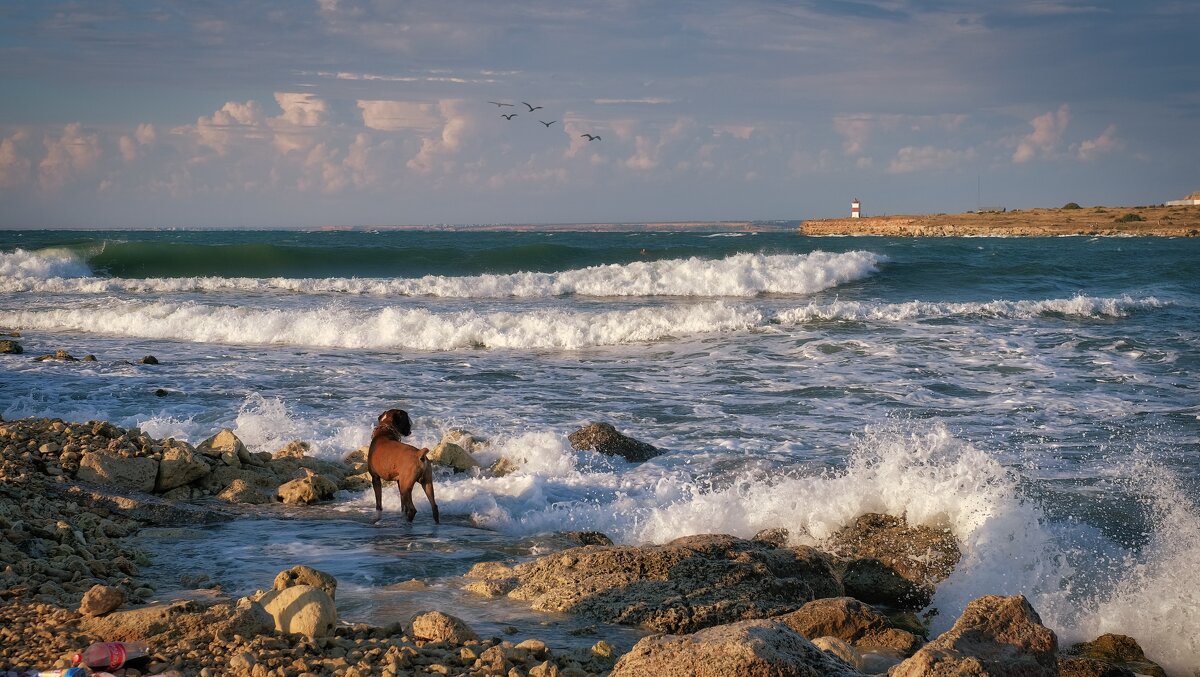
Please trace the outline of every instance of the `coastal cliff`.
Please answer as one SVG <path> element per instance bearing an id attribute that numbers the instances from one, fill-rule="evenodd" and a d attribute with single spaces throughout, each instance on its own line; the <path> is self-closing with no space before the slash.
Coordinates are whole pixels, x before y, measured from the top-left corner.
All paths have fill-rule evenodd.
<path id="1" fill-rule="evenodd" d="M 1010 211 L 954 214 L 878 216 L 859 218 L 818 219 L 805 221 L 799 227 L 803 235 L 847 235 L 964 237 L 969 236 L 1146 236 L 1191 237 L 1200 236 L 1200 206 L 1104 207 L 1015 210 Z"/>

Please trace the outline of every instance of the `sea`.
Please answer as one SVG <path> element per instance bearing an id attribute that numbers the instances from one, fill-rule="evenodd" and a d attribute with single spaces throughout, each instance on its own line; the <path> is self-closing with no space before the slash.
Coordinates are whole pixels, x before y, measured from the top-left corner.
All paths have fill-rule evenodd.
<path id="1" fill-rule="evenodd" d="M 277 571 L 304 563 L 335 574 L 342 620 L 384 624 L 433 607 L 461 616 L 482 634 L 544 637 L 553 646 L 585 646 L 602 637 L 626 649 L 641 633 L 463 593 L 461 577 L 476 561 L 525 561 L 565 546 L 561 532 L 594 529 L 623 544 L 653 544 L 704 532 L 750 537 L 762 529 L 787 528 L 792 543 L 816 544 L 864 512 L 885 512 L 954 531 L 964 557 L 925 611 L 935 633 L 947 629 L 969 601 L 984 594 L 1025 595 L 1064 646 L 1112 631 L 1136 637 L 1150 658 L 1183 675 L 1200 663 L 1200 238 L 950 238 L 806 237 L 794 232 L 216 231 L 88 231 L 0 231 L 0 330 L 19 331 L 25 354 L 0 356 L 0 416 L 99 420 L 196 443 L 228 427 L 253 451 L 273 451 L 299 438 L 320 458 L 338 459 L 365 444 L 377 414 L 398 406 L 413 416 L 413 444 L 432 447 L 450 430 L 463 429 L 489 442 L 478 456 L 485 467 L 503 457 L 518 467 L 506 477 L 439 469 L 435 482 L 443 523 L 434 526 L 423 495 L 413 524 L 404 522 L 395 488 L 385 489 L 385 518 L 374 526 L 371 491 L 340 492 L 333 505 L 151 535 L 154 559 L 142 569 L 164 597 L 183 587 L 180 572 L 204 573 L 233 595 L 269 588 Z M 571 448 L 567 435 L 592 421 L 605 423 L 664 452 L 643 464 Z M 31 358 L 61 349 L 96 362 L 35 361 Z"/>

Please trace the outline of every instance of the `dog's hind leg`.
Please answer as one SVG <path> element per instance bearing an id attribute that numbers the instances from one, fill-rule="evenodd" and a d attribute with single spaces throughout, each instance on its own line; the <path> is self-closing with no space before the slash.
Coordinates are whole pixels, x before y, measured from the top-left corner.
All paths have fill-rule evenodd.
<path id="1" fill-rule="evenodd" d="M 408 522 L 412 523 L 417 512 L 412 497 L 412 491 L 413 487 L 411 484 L 406 491 L 401 482 L 397 480 L 397 485 L 401 495 L 403 510 L 406 516 Z"/>
<path id="2" fill-rule="evenodd" d="M 431 506 L 432 514 L 435 523 L 440 524 L 439 511 L 437 504 L 434 497 L 434 486 L 431 478 L 427 478 L 422 481 L 422 486 Z"/>
<path id="3" fill-rule="evenodd" d="M 382 514 L 382 482 L 381 478 L 373 473 L 371 475 L 372 485 L 375 497 L 376 511 L 373 522 L 377 522 L 381 520 Z"/>

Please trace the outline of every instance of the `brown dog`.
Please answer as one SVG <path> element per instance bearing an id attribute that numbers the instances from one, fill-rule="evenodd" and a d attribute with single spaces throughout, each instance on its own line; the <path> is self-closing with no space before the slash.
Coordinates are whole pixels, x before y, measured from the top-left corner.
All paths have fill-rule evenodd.
<path id="1" fill-rule="evenodd" d="M 428 448 L 419 449 L 400 441 L 401 436 L 411 435 L 411 421 L 405 410 L 391 409 L 381 414 L 373 431 L 367 457 L 367 466 L 371 477 L 376 503 L 376 522 L 382 517 L 382 480 L 396 481 L 402 500 L 402 507 L 408 521 L 412 522 L 417 511 L 413 502 L 412 493 L 415 483 L 420 482 L 430 503 L 435 523 L 440 524 L 439 511 L 434 496 L 432 465 L 427 458 Z"/>

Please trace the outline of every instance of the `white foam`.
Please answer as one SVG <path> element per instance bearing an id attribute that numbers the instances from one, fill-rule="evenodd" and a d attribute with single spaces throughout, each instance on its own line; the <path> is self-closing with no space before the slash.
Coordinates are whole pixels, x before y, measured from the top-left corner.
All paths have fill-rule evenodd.
<path id="1" fill-rule="evenodd" d="M 63 249 L 47 249 L 34 252 L 21 249 L 17 249 L 11 252 L 0 252 L 0 291 L 21 291 L 34 289 L 40 284 L 54 280 L 65 281 L 66 278 L 80 278 L 90 276 L 91 272 L 87 265 L 73 252 Z"/>
<path id="2" fill-rule="evenodd" d="M 765 324 L 760 312 L 753 308 L 736 307 L 720 302 L 597 312 L 540 309 L 523 312 L 478 313 L 473 311 L 434 313 L 427 310 L 390 307 L 377 310 L 350 309 L 334 303 L 306 310 L 271 310 L 234 306 L 184 303 L 105 300 L 92 306 L 77 305 L 55 310 L 0 310 L 0 325 L 24 329 L 89 332 L 117 336 L 242 345 L 297 345 L 362 349 L 453 350 L 487 348 L 528 349 L 571 349 L 656 341 L 684 335 L 743 330 Z"/>
<path id="3" fill-rule="evenodd" d="M 504 275 L 490 274 L 460 277 L 432 276 L 410 279 L 310 278 L 232 278 L 210 277 L 122 279 L 97 278 L 69 279 L 79 276 L 63 273 L 53 276 L 51 267 L 38 274 L 10 274 L 0 279 L 0 292 L 91 293 L 169 293 L 230 291 L 311 294 L 346 294 L 384 296 L 427 296 L 449 298 L 543 298 L 570 295 L 605 297 L 650 296 L 721 297 L 750 297 L 765 293 L 808 294 L 875 274 L 884 257 L 863 250 L 837 254 L 817 251 L 806 254 L 769 255 L 759 254 L 738 254 L 716 260 L 692 258 L 604 265 L 551 273 L 522 272 Z"/>
<path id="4" fill-rule="evenodd" d="M 997 300 L 989 302 L 947 303 L 916 301 L 903 303 L 885 304 L 851 301 L 837 301 L 830 303 L 813 303 L 778 313 L 774 319 L 781 324 L 799 324 L 816 321 L 850 321 L 901 322 L 919 319 L 966 317 L 1025 319 L 1055 315 L 1079 318 L 1121 318 L 1136 310 L 1159 308 L 1169 304 L 1154 297 L 1136 299 L 1128 295 L 1116 297 L 1094 297 L 1081 295 L 1070 298 L 1039 300 Z"/>

